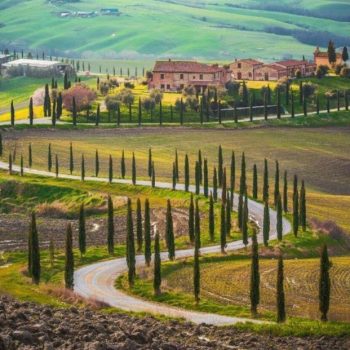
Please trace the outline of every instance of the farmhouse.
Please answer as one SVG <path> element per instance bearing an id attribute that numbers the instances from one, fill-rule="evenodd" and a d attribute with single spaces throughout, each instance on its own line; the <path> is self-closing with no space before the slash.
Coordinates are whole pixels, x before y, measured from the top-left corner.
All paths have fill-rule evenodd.
<path id="1" fill-rule="evenodd" d="M 263 67 L 264 63 L 253 59 L 244 59 L 238 60 L 236 59 L 235 61 L 230 64 L 230 69 L 232 73 L 232 77 L 235 79 L 240 80 L 256 80 L 255 73 L 257 68 Z"/>
<path id="2" fill-rule="evenodd" d="M 280 65 L 273 63 L 271 64 L 266 64 L 258 68 L 255 72 L 255 80 L 274 81 L 276 81 L 280 79 L 288 76 L 286 68 Z"/>
<path id="3" fill-rule="evenodd" d="M 2 65 L 3 69 L 5 69 L 5 74 L 19 76 L 17 75 L 30 76 L 49 76 L 62 75 L 67 71 L 71 71 L 72 69 L 71 65 L 57 61 L 44 60 L 22 59 L 12 61 L 8 62 Z"/>
<path id="4" fill-rule="evenodd" d="M 224 86 L 231 78 L 230 69 L 222 67 L 216 64 L 210 65 L 192 61 L 175 61 L 169 60 L 167 61 L 157 61 L 154 66 L 152 78 L 149 81 L 149 88 L 155 88 L 167 91 L 177 91 L 182 90 L 185 86 L 192 85 L 196 87 L 200 91 L 204 91 L 209 86 Z"/>
<path id="5" fill-rule="evenodd" d="M 298 71 L 301 75 L 303 77 L 307 77 L 311 76 L 315 73 L 316 69 L 316 65 L 312 62 L 309 62 L 305 60 L 296 60 L 290 59 L 292 60 L 288 60 L 276 62 L 274 63 L 284 68 L 287 72 L 287 77 L 292 78 L 296 77 Z"/>
<path id="6" fill-rule="evenodd" d="M 332 66 L 329 62 L 328 58 L 328 54 L 329 53 L 320 51 L 319 47 L 318 46 L 314 52 L 314 62 L 317 67 L 322 66 L 327 66 L 330 68 L 332 68 Z M 343 62 L 341 53 L 336 53 L 336 61 L 335 65 L 341 65 L 345 62 Z"/>
<path id="7" fill-rule="evenodd" d="M 12 55 L 8 54 L 0 54 L 0 65 L 6 63 L 10 61 L 12 57 Z"/>

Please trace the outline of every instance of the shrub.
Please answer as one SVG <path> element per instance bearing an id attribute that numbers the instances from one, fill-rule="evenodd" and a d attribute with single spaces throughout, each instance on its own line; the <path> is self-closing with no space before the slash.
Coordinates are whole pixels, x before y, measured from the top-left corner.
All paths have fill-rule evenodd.
<path id="1" fill-rule="evenodd" d="M 135 85 L 133 83 L 129 82 L 125 82 L 124 85 L 125 88 L 130 89 L 134 89 L 135 87 Z"/>
<path id="2" fill-rule="evenodd" d="M 323 78 L 327 73 L 328 75 L 329 67 L 325 65 L 322 65 L 318 67 L 316 73 L 317 78 Z"/>
<path id="3" fill-rule="evenodd" d="M 142 100 L 142 105 L 144 109 L 148 112 L 152 111 L 152 109 L 153 111 L 156 105 L 155 100 L 152 98 L 146 98 Z"/>
<path id="4" fill-rule="evenodd" d="M 341 69 L 340 76 L 346 78 L 350 78 L 350 67 L 344 67 Z"/>
<path id="5" fill-rule="evenodd" d="M 117 111 L 120 104 L 120 99 L 119 101 L 118 96 L 107 96 L 105 100 L 106 107 L 108 111 Z"/>
<path id="6" fill-rule="evenodd" d="M 162 91 L 157 89 L 152 89 L 154 90 L 151 90 L 150 94 L 150 98 L 153 99 L 156 104 L 158 104 L 162 101 L 163 97 L 163 95 Z"/>
<path id="7" fill-rule="evenodd" d="M 77 113 L 90 107 L 92 102 L 96 99 L 97 96 L 95 92 L 84 84 L 77 84 L 63 93 L 63 102 L 64 108 L 71 112 L 73 111 L 73 96 L 75 99 Z"/>
<path id="8" fill-rule="evenodd" d="M 302 87 L 303 91 L 303 95 L 305 98 L 309 98 L 310 97 L 315 93 L 316 89 L 316 85 L 309 82 L 305 82 Z"/>
<path id="9" fill-rule="evenodd" d="M 117 95 L 117 99 L 122 103 L 127 106 L 133 104 L 135 98 L 132 91 L 128 88 L 125 88 L 120 91 L 121 92 Z"/>

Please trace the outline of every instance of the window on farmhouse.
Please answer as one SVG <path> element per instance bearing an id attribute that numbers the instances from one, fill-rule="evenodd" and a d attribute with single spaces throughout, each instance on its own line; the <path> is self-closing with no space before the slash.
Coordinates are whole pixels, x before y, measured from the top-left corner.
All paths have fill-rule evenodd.
<path id="1" fill-rule="evenodd" d="M 161 84 L 161 89 L 164 89 L 165 85 L 163 84 Z"/>
<path id="2" fill-rule="evenodd" d="M 160 77 L 162 79 L 164 79 L 164 74 L 161 74 Z"/>
<path id="3" fill-rule="evenodd" d="M 180 79 L 183 80 L 184 78 L 184 74 L 180 74 Z"/>
<path id="4" fill-rule="evenodd" d="M 203 74 L 200 74 L 200 80 L 203 80 Z"/>
<path id="5" fill-rule="evenodd" d="M 238 63 L 238 68 L 241 69 L 241 63 Z"/>

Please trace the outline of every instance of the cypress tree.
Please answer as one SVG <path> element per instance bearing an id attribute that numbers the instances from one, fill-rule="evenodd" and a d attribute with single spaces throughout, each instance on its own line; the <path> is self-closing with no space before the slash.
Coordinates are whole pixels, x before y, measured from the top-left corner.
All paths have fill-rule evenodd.
<path id="1" fill-rule="evenodd" d="M 202 154 L 201 150 L 198 151 L 198 155 L 199 171 L 199 180 L 200 184 L 202 184 L 203 178 L 203 167 Z"/>
<path id="2" fill-rule="evenodd" d="M 56 178 L 58 177 L 59 173 L 59 167 L 58 156 L 56 153 L 55 158 L 55 170 Z"/>
<path id="3" fill-rule="evenodd" d="M 187 153 L 185 156 L 185 164 L 184 168 L 185 180 L 185 191 L 188 192 L 189 190 L 190 175 L 189 172 L 189 159 Z"/>
<path id="4" fill-rule="evenodd" d="M 95 176 L 98 177 L 99 175 L 99 154 L 97 149 L 96 148 L 95 157 Z"/>
<path id="5" fill-rule="evenodd" d="M 295 110 L 294 97 L 294 93 L 295 92 L 291 91 L 291 117 L 294 118 L 295 116 Z"/>
<path id="6" fill-rule="evenodd" d="M 277 200 L 280 193 L 280 184 L 279 186 L 280 178 L 279 163 L 277 160 L 275 164 L 276 165 L 275 172 L 275 180 L 274 197 L 274 202 L 275 208 L 277 204 Z"/>
<path id="7" fill-rule="evenodd" d="M 153 149 L 149 148 L 148 161 L 148 175 L 151 179 L 152 173 L 152 150 Z"/>
<path id="8" fill-rule="evenodd" d="M 316 112 L 318 116 L 320 113 L 320 99 L 318 94 L 317 93 L 316 100 Z"/>
<path id="9" fill-rule="evenodd" d="M 200 249 L 200 217 L 198 207 L 198 199 L 196 202 L 196 218 L 195 223 L 196 221 L 195 239 L 194 260 L 194 272 L 193 276 L 194 290 L 194 295 L 196 304 L 198 304 L 200 299 L 200 265 L 199 261 Z"/>
<path id="10" fill-rule="evenodd" d="M 57 102 L 55 98 L 53 101 L 53 106 L 52 110 L 53 108 L 52 117 L 52 126 L 55 127 L 56 125 L 56 119 L 57 115 L 56 112 L 57 108 L 56 106 Z"/>
<path id="11" fill-rule="evenodd" d="M 136 185 L 136 162 L 135 155 L 133 152 L 132 163 L 132 184 L 135 185 Z"/>
<path id="12" fill-rule="evenodd" d="M 246 247 L 248 244 L 248 223 L 249 217 L 248 206 L 248 202 L 247 193 L 245 193 L 243 209 L 242 222 L 241 226 L 242 230 L 243 243 Z"/>
<path id="13" fill-rule="evenodd" d="M 183 100 L 181 97 L 180 104 L 180 125 L 183 125 L 184 121 L 184 111 Z"/>
<path id="14" fill-rule="evenodd" d="M 32 233 L 35 229 L 36 231 L 36 223 L 35 214 L 36 213 L 32 212 L 31 221 L 29 228 L 28 237 L 28 252 L 27 267 L 27 271 L 29 276 L 32 277 Z"/>
<path id="15" fill-rule="evenodd" d="M 235 159 L 235 153 L 236 152 L 232 151 L 231 156 L 230 176 L 230 192 L 231 208 L 233 208 L 234 195 L 235 187 L 236 170 Z"/>
<path id="16" fill-rule="evenodd" d="M 349 109 L 349 92 L 347 91 L 344 92 L 345 102 L 345 110 L 348 111 Z"/>
<path id="17" fill-rule="evenodd" d="M 298 190 L 297 177 L 295 174 L 294 178 L 294 182 L 293 199 L 293 232 L 296 237 L 298 235 L 299 223 L 299 197 Z"/>
<path id="18" fill-rule="evenodd" d="M 221 250 L 222 254 L 225 254 L 226 242 L 226 231 L 227 233 L 226 224 L 226 215 L 225 206 L 222 202 L 221 209 L 221 216 L 220 235 L 220 240 Z"/>
<path id="19" fill-rule="evenodd" d="M 72 290 L 74 286 L 74 264 L 73 245 L 72 232 L 72 228 L 70 223 L 68 223 L 67 228 L 66 235 L 65 256 L 65 287 L 66 289 L 70 289 Z"/>
<path id="20" fill-rule="evenodd" d="M 300 81 L 299 88 L 299 104 L 302 105 L 303 103 L 303 96 L 304 98 L 303 89 L 303 83 L 304 82 Z"/>
<path id="21" fill-rule="evenodd" d="M 196 195 L 199 195 L 200 193 L 200 184 L 199 163 L 200 162 L 196 161 L 195 166 L 195 191 Z"/>
<path id="22" fill-rule="evenodd" d="M 285 99 L 286 106 L 290 105 L 289 104 L 289 96 L 290 88 L 290 84 L 288 81 L 286 84 Z"/>
<path id="23" fill-rule="evenodd" d="M 12 155 L 13 154 L 9 153 L 9 175 L 12 175 L 12 170 L 13 166 Z"/>
<path id="24" fill-rule="evenodd" d="M 20 164 L 20 175 L 23 176 L 24 174 L 24 161 L 23 156 L 21 153 Z"/>
<path id="25" fill-rule="evenodd" d="M 69 170 L 71 175 L 73 174 L 74 168 L 74 159 L 73 150 L 73 146 L 72 141 L 69 146 Z"/>
<path id="26" fill-rule="evenodd" d="M 152 252 L 151 254 L 151 224 L 150 211 L 150 207 L 149 200 L 147 199 L 145 200 L 144 219 L 144 237 L 145 249 L 144 253 L 146 265 L 149 267 L 150 265 Z"/>
<path id="27" fill-rule="evenodd" d="M 278 194 L 276 206 L 277 218 L 276 229 L 277 233 L 277 237 L 280 242 L 282 240 L 283 230 L 282 211 L 282 202 L 280 194 Z"/>
<path id="28" fill-rule="evenodd" d="M 331 262 L 329 260 L 327 245 L 324 245 L 322 249 L 320 261 L 320 266 L 319 289 L 319 309 L 321 313 L 321 320 L 325 322 L 328 320 L 327 316 L 329 308 L 330 300 L 330 294 L 331 284 L 329 272 L 331 266 Z"/>
<path id="29" fill-rule="evenodd" d="M 176 177 L 176 166 L 174 161 L 173 165 L 172 180 L 172 189 L 175 190 L 176 190 L 176 184 L 177 180 Z"/>
<path id="30" fill-rule="evenodd" d="M 80 208 L 79 217 L 79 248 L 81 256 L 85 255 L 86 251 L 86 230 L 85 215 L 84 204 L 81 204 Z"/>
<path id="31" fill-rule="evenodd" d="M 30 169 L 32 166 L 33 161 L 32 160 L 32 147 L 31 143 L 29 143 L 28 148 L 28 164 Z"/>
<path id="32" fill-rule="evenodd" d="M 62 94 L 63 93 L 59 92 L 57 100 L 57 113 L 56 115 L 58 119 L 62 116 L 63 105 L 63 101 Z"/>
<path id="33" fill-rule="evenodd" d="M 209 187 L 208 170 L 208 164 L 207 159 L 204 159 L 203 179 L 203 189 L 204 195 L 207 199 L 208 198 L 209 192 Z"/>
<path id="34" fill-rule="evenodd" d="M 0 132 L 0 157 L 4 156 L 3 155 L 3 142 L 2 135 Z"/>
<path id="35" fill-rule="evenodd" d="M 141 126 L 142 118 L 142 109 L 141 98 L 139 98 L 138 107 L 138 124 L 139 128 Z"/>
<path id="36" fill-rule="evenodd" d="M 249 118 L 252 123 L 253 120 L 253 102 L 252 98 L 250 98 L 249 105 Z"/>
<path id="37" fill-rule="evenodd" d="M 51 172 L 52 168 L 52 155 L 51 146 L 51 142 L 48 147 L 48 171 Z"/>
<path id="38" fill-rule="evenodd" d="M 100 122 L 100 104 L 98 104 L 97 107 L 96 113 L 95 126 L 98 126 Z"/>
<path id="39" fill-rule="evenodd" d="M 73 97 L 72 106 L 72 112 L 73 126 L 76 126 L 77 124 L 77 110 L 75 97 Z"/>
<path id="40" fill-rule="evenodd" d="M 216 167 L 214 167 L 213 176 L 213 197 L 215 202 L 217 202 L 218 197 L 217 190 L 218 185 L 217 174 Z"/>
<path id="41" fill-rule="evenodd" d="M 111 184 L 113 181 L 113 160 L 111 155 L 109 155 L 109 183 Z"/>
<path id="42" fill-rule="evenodd" d="M 189 209 L 188 229 L 189 239 L 191 243 L 193 243 L 195 238 L 194 225 L 194 205 L 193 194 L 191 194 Z"/>
<path id="43" fill-rule="evenodd" d="M 121 111 L 120 106 L 118 103 L 117 110 L 117 126 L 119 127 L 121 123 Z"/>
<path id="44" fill-rule="evenodd" d="M 29 241 L 31 246 L 30 250 L 30 254 L 29 254 L 31 262 L 30 265 L 31 270 L 30 271 L 30 275 L 32 278 L 32 282 L 39 285 L 41 272 L 40 253 L 39 242 L 37 229 L 36 222 L 36 217 L 34 212 L 32 212 L 31 221 L 30 232 L 30 236 Z"/>
<path id="45" fill-rule="evenodd" d="M 252 245 L 251 264 L 250 287 L 250 293 L 251 311 L 252 317 L 256 317 L 257 313 L 257 308 L 260 302 L 260 280 L 259 261 L 259 257 L 257 237 L 256 231 L 254 229 L 252 237 Z"/>
<path id="46" fill-rule="evenodd" d="M 195 210 L 195 216 L 194 231 L 195 237 L 194 235 L 195 241 L 195 245 L 199 245 L 198 246 L 199 249 L 201 246 L 201 236 L 200 238 L 201 233 L 200 226 L 200 214 L 199 207 L 198 198 L 196 199 Z"/>
<path id="47" fill-rule="evenodd" d="M 128 277 L 129 287 L 133 287 L 136 273 L 136 268 L 135 249 L 134 240 L 133 221 L 132 210 L 131 201 L 129 197 L 128 199 L 127 224 L 127 233 L 126 256 L 128 268 Z"/>
<path id="48" fill-rule="evenodd" d="M 306 232 L 306 226 L 307 222 L 306 217 L 306 193 L 304 179 L 301 184 L 300 197 L 300 224 L 304 232 L 305 230 Z"/>
<path id="49" fill-rule="evenodd" d="M 228 191 L 227 193 L 226 210 L 226 232 L 227 236 L 230 236 L 232 227 L 231 222 L 231 212 L 232 210 L 231 206 L 230 195 Z"/>
<path id="50" fill-rule="evenodd" d="M 175 243 L 174 239 L 173 222 L 172 216 L 171 205 L 169 198 L 167 201 L 166 226 L 166 240 L 168 251 L 169 260 L 174 260 L 175 258 Z"/>
<path id="51" fill-rule="evenodd" d="M 51 237 L 49 244 L 49 253 L 50 267 L 52 268 L 54 267 L 55 257 L 55 251 L 54 242 L 52 238 Z"/>
<path id="52" fill-rule="evenodd" d="M 226 182 L 227 184 L 226 177 L 226 168 L 223 169 L 222 184 L 222 201 L 225 205 L 226 204 L 227 198 L 227 187 Z"/>
<path id="53" fill-rule="evenodd" d="M 264 162 L 264 171 L 263 188 L 263 200 L 264 202 L 268 202 L 269 198 L 269 187 L 268 170 L 268 166 L 267 159 L 265 159 Z"/>
<path id="54" fill-rule="evenodd" d="M 154 249 L 155 253 L 154 254 L 154 282 L 153 280 L 154 294 L 158 297 L 161 293 L 161 261 L 160 248 L 159 235 L 160 234 L 156 233 L 155 238 Z"/>
<path id="55" fill-rule="evenodd" d="M 253 169 L 253 188 L 252 195 L 255 200 L 258 198 L 258 175 L 257 168 L 256 164 L 254 164 Z"/>
<path id="56" fill-rule="evenodd" d="M 268 103 L 267 98 L 267 94 L 265 91 L 264 96 L 264 119 L 267 120 L 268 118 Z"/>
<path id="57" fill-rule="evenodd" d="M 287 171 L 285 171 L 284 174 L 284 178 L 283 195 L 283 209 L 286 214 L 288 211 L 288 184 Z"/>
<path id="58" fill-rule="evenodd" d="M 175 151 L 175 162 L 176 176 L 176 180 L 179 181 L 179 168 L 178 155 L 177 148 Z"/>
<path id="59" fill-rule="evenodd" d="M 220 188 L 222 186 L 223 168 L 223 153 L 221 145 L 220 144 L 218 151 L 218 182 Z"/>
<path id="60" fill-rule="evenodd" d="M 110 195 L 108 195 L 107 206 L 108 204 L 108 209 L 107 228 L 107 242 L 109 256 L 114 254 L 114 213 L 113 203 L 112 199 Z"/>
<path id="61" fill-rule="evenodd" d="M 284 268 L 283 259 L 282 255 L 280 255 L 278 261 L 277 282 L 276 292 L 277 298 L 277 323 L 281 323 L 285 322 L 286 318 L 285 304 L 284 283 Z"/>
<path id="62" fill-rule="evenodd" d="M 142 215 L 141 202 L 139 198 L 137 200 L 136 220 L 136 227 L 137 245 L 137 251 L 140 252 L 142 251 L 143 241 L 143 234 L 142 219 Z"/>
<path id="63" fill-rule="evenodd" d="M 214 241 L 215 239 L 214 234 L 215 236 L 215 217 L 214 206 L 214 202 L 212 192 L 210 193 L 209 212 L 209 236 L 211 241 Z"/>
<path id="64" fill-rule="evenodd" d="M 121 175 L 122 179 L 124 179 L 126 174 L 126 170 L 125 157 L 124 150 L 122 151 L 121 162 Z"/>
<path id="65" fill-rule="evenodd" d="M 85 181 L 85 160 L 84 155 L 82 155 L 81 162 L 81 181 Z"/>
<path id="66" fill-rule="evenodd" d="M 268 202 L 265 202 L 264 206 L 264 210 L 263 229 L 263 238 L 264 244 L 267 248 L 268 245 L 270 232 L 270 222 L 269 207 Z"/>
<path id="67" fill-rule="evenodd" d="M 281 101 L 280 90 L 281 89 L 277 88 L 277 118 L 280 119 L 281 119 Z"/>
<path id="68" fill-rule="evenodd" d="M 153 161 L 152 164 L 152 171 L 151 180 L 151 184 L 152 188 L 155 188 L 155 175 L 156 177 L 155 170 L 155 166 Z"/>
<path id="69" fill-rule="evenodd" d="M 11 126 L 14 127 L 15 125 L 15 110 L 13 100 L 11 102 L 10 114 L 11 112 Z"/>
<path id="70" fill-rule="evenodd" d="M 160 100 L 159 105 L 159 125 L 162 126 L 163 122 L 163 114 L 162 103 Z"/>
<path id="71" fill-rule="evenodd" d="M 243 152 L 242 156 L 241 167 L 240 186 L 239 198 L 238 209 L 238 225 L 240 229 L 242 229 L 243 211 L 243 199 L 247 189 L 246 182 L 246 168 L 245 155 Z"/>
<path id="72" fill-rule="evenodd" d="M 33 100 L 31 96 L 29 104 L 29 121 L 30 125 L 33 125 L 34 112 L 33 109 Z"/>

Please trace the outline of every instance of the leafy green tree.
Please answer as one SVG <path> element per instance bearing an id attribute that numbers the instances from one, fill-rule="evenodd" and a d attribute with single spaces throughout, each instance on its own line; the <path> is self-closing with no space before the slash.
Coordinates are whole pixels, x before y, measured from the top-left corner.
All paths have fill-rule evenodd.
<path id="1" fill-rule="evenodd" d="M 127 236 L 126 253 L 126 257 L 128 269 L 128 277 L 129 287 L 132 288 L 134 284 L 136 272 L 136 267 L 135 248 L 134 239 L 133 220 L 132 207 L 130 198 L 128 198 L 127 211 Z"/>
<path id="2" fill-rule="evenodd" d="M 260 276 L 259 261 L 259 257 L 257 237 L 256 231 L 254 229 L 252 237 L 252 243 L 251 264 L 250 287 L 250 293 L 251 311 L 252 317 L 257 317 L 257 308 L 260 302 Z"/>
<path id="3" fill-rule="evenodd" d="M 172 212 L 170 200 L 168 199 L 167 203 L 166 224 L 166 244 L 167 244 L 169 260 L 174 260 L 175 258 L 175 242 L 173 226 Z"/>
<path id="4" fill-rule="evenodd" d="M 85 255 L 86 251 L 86 230 L 85 213 L 84 204 L 81 204 L 79 214 L 79 248 L 81 256 Z"/>
<path id="5" fill-rule="evenodd" d="M 161 293 L 161 261 L 160 248 L 159 235 L 160 234 L 156 233 L 155 238 L 154 249 L 155 253 L 154 254 L 154 282 L 153 280 L 154 294 L 158 297 Z"/>
<path id="6" fill-rule="evenodd" d="M 152 255 L 151 248 L 151 224 L 150 211 L 150 207 L 149 200 L 147 199 L 145 200 L 144 217 L 144 238 L 145 248 L 144 252 L 146 265 L 150 267 L 151 259 L 151 253 Z"/>
<path id="7" fill-rule="evenodd" d="M 285 322 L 286 318 L 285 302 L 284 285 L 284 268 L 283 259 L 282 255 L 280 255 L 278 261 L 277 283 L 276 291 L 277 299 L 277 323 L 281 323 Z"/>
<path id="8" fill-rule="evenodd" d="M 301 184 L 300 197 L 300 224 L 304 232 L 305 231 L 306 231 L 307 220 L 306 215 L 306 192 L 304 180 L 303 180 Z"/>
<path id="9" fill-rule="evenodd" d="M 328 314 L 330 302 L 330 296 L 331 284 L 329 272 L 331 266 L 331 262 L 329 260 L 327 245 L 324 245 L 322 249 L 320 261 L 320 266 L 319 289 L 319 309 L 321 313 L 321 320 L 325 322 L 328 320 L 327 314 Z"/>
<path id="10" fill-rule="evenodd" d="M 256 164 L 254 164 L 253 169 L 253 191 L 252 195 L 255 200 L 258 198 L 258 175 L 257 168 Z"/>
<path id="11" fill-rule="evenodd" d="M 74 284 L 74 262 L 73 247 L 72 228 L 70 223 L 68 223 L 67 228 L 66 234 L 65 255 L 65 275 L 64 273 L 65 281 L 65 288 L 73 290 Z"/>
<path id="12" fill-rule="evenodd" d="M 215 218 L 214 205 L 214 201 L 212 192 L 210 193 L 209 212 L 209 236 L 211 241 L 214 241 L 215 239 L 214 234 L 215 236 Z"/>
<path id="13" fill-rule="evenodd" d="M 185 180 L 185 191 L 188 192 L 189 190 L 190 175 L 189 172 L 190 171 L 189 168 L 189 159 L 187 153 L 185 156 L 185 164 L 184 168 Z"/>
<path id="14" fill-rule="evenodd" d="M 265 202 L 264 209 L 263 229 L 263 237 L 264 245 L 267 246 L 268 246 L 270 231 L 270 222 L 269 207 L 268 202 Z"/>
<path id="15" fill-rule="evenodd" d="M 189 237 L 191 243 L 193 243 L 195 238 L 194 225 L 194 204 L 193 195 L 191 194 L 189 209 L 188 229 Z"/>
<path id="16" fill-rule="evenodd" d="M 114 212 L 113 203 L 112 199 L 110 195 L 108 195 L 107 203 L 108 209 L 107 228 L 107 244 L 109 256 L 114 254 L 114 232 L 115 234 L 114 227 Z"/>
<path id="17" fill-rule="evenodd" d="M 277 232 L 277 237 L 280 242 L 282 240 L 283 230 L 282 207 L 282 203 L 281 196 L 282 195 L 278 194 L 276 206 L 277 218 L 276 228 Z"/>

